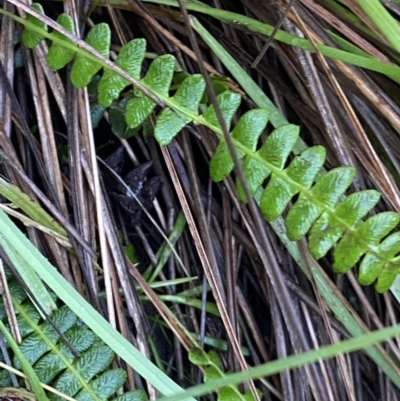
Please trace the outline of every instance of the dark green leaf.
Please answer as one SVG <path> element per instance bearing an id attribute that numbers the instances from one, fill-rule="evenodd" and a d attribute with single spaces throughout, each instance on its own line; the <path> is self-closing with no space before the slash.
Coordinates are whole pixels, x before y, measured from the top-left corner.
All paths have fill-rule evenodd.
<path id="1" fill-rule="evenodd" d="M 44 354 L 50 350 L 49 340 L 54 343 L 60 338 L 58 333 L 49 322 L 45 322 L 40 326 L 40 330 L 30 335 L 23 340 L 20 346 L 21 351 L 22 351 L 29 363 L 33 364 Z M 62 307 L 54 312 L 52 315 L 52 319 L 59 331 L 64 332 L 68 330 L 76 321 L 76 316 L 68 307 Z M 19 364 L 18 360 L 14 360 L 14 365 L 19 369 Z M 47 341 L 42 340 L 47 337 Z"/>
<path id="2" fill-rule="evenodd" d="M 126 372 L 122 369 L 113 369 L 105 372 L 93 381 L 92 387 L 98 397 L 104 400 L 108 399 L 113 394 L 123 385 L 125 381 L 127 376 Z"/>
<path id="3" fill-rule="evenodd" d="M 100 121 L 103 117 L 104 113 L 106 109 L 102 106 L 99 104 L 95 104 L 90 107 L 90 110 L 92 125 L 93 128 L 97 128 L 98 125 Z"/>
<path id="4" fill-rule="evenodd" d="M 126 392 L 122 395 L 117 397 L 114 401 L 148 401 L 148 398 L 145 392 L 140 390 L 135 390 Z"/>
<path id="5" fill-rule="evenodd" d="M 74 398 L 78 401 L 96 401 L 95 396 L 103 400 L 107 400 L 113 394 L 122 386 L 125 381 L 127 376 L 125 371 L 121 369 L 114 369 L 106 372 L 102 374 L 90 384 L 89 388 L 83 388 Z"/>
<path id="6" fill-rule="evenodd" d="M 96 347 L 92 347 L 87 351 L 78 359 L 76 364 L 76 368 L 80 373 L 85 380 L 90 380 L 97 374 L 104 370 L 111 362 L 114 357 L 114 353 L 109 347 L 105 346 L 100 346 Z"/>
<path id="7" fill-rule="evenodd" d="M 59 347 L 56 347 L 57 353 L 50 353 L 42 357 L 35 365 L 35 370 L 41 382 L 48 383 L 57 375 L 66 368 L 65 362 L 72 363 L 75 359 L 70 349 L 65 343 L 61 343 Z M 82 329 L 74 329 L 66 333 L 66 337 L 72 347 L 78 352 L 82 352 L 88 349 L 93 344 L 94 338 L 94 334 L 86 328 Z"/>

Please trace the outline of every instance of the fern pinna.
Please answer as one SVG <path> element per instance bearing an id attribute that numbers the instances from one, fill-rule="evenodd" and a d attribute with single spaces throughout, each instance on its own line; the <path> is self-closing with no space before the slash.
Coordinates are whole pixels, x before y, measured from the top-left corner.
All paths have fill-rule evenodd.
<path id="1" fill-rule="evenodd" d="M 341 273 L 347 272 L 362 258 L 358 277 L 361 284 L 368 285 L 376 280 L 376 289 L 381 292 L 388 290 L 400 270 L 400 233 L 389 234 L 399 222 L 399 215 L 390 211 L 365 218 L 378 202 L 380 194 L 373 190 L 354 193 L 346 198 L 344 194 L 352 182 L 355 172 L 352 167 L 343 167 L 334 169 L 320 177 L 319 173 L 325 161 L 325 149 L 319 145 L 309 148 L 288 162 L 289 157 L 299 135 L 299 126 L 287 125 L 276 128 L 259 148 L 259 139 L 268 122 L 268 111 L 263 109 L 253 109 L 244 114 L 232 130 L 231 135 L 251 191 L 259 202 L 260 208 L 266 220 L 272 221 L 282 215 L 293 198 L 298 197 L 287 213 L 285 221 L 288 235 L 291 240 L 298 240 L 308 234 L 310 252 L 318 260 L 333 248 L 334 270 Z M 214 181 L 221 181 L 232 172 L 234 165 L 212 106 L 201 105 L 203 112 L 199 113 L 200 104 L 203 98 L 205 83 L 200 75 L 191 75 L 183 80 L 173 96 L 169 97 L 171 82 L 174 74 L 175 58 L 171 55 L 162 55 L 153 60 L 146 74 L 139 82 L 166 105 L 156 117 L 154 134 L 160 145 L 168 145 L 185 125 L 192 122 L 206 126 L 218 135 L 220 142 L 210 162 L 210 173 Z M 136 87 L 133 92 L 125 94 L 123 103 L 126 123 L 130 128 L 139 127 L 155 109 L 156 103 Z M 123 46 L 115 63 L 138 81 L 145 53 L 145 40 L 135 39 Z M 105 107 L 110 106 L 130 82 L 107 66 L 97 86 L 99 104 Z M 72 83 L 78 87 L 86 87 L 104 65 L 80 49 L 73 63 L 71 74 Z M 48 65 L 55 70 L 63 67 L 74 58 L 75 52 L 71 48 L 71 39 L 56 31 L 51 36 L 53 42 L 47 55 Z M 105 57 L 109 57 L 110 30 L 107 24 L 101 23 L 92 28 L 86 38 L 87 42 Z M 225 90 L 217 99 L 228 128 L 241 102 L 240 94 Z M 26 46 L 33 47 L 43 39 L 46 25 L 32 15 L 28 15 L 29 24 L 22 37 Z M 75 32 L 72 21 L 68 15 L 62 13 L 56 21 L 71 32 Z M 244 200 L 243 188 L 237 185 L 239 196 Z M 36 9 L 43 13 L 41 5 L 33 4 Z"/>
<path id="2" fill-rule="evenodd" d="M 26 293 L 20 285 L 13 279 L 9 279 L 9 286 L 17 319 L 19 330 L 23 339 L 20 345 L 20 349 L 28 361 L 33 367 L 40 381 L 45 384 L 49 384 L 58 391 L 80 401 L 106 401 L 125 383 L 127 374 L 123 369 L 111 368 L 109 366 L 114 358 L 114 352 L 107 346 L 90 330 L 79 321 L 76 316 L 67 306 L 63 306 L 53 312 L 51 317 L 52 321 L 59 331 L 58 333 L 48 321 L 43 321 L 37 309 L 28 298 Z M 147 401 L 147 396 L 143 391 L 135 390 L 116 397 L 114 401 Z M 8 370 L 0 370 L 0 388 L 13 386 Z M 0 298 L 0 319 L 6 323 L 6 313 L 3 301 Z M 61 397 L 49 393 L 49 399 L 56 401 L 64 401 Z M 15 357 L 12 364 L 17 370 L 21 368 L 19 360 Z M 59 332 L 63 333 L 67 341 L 60 338 Z"/>

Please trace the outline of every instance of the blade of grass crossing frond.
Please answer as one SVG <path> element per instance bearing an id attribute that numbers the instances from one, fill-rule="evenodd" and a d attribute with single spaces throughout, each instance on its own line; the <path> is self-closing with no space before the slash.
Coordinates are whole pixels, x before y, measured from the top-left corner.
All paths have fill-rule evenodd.
<path id="1" fill-rule="evenodd" d="M 49 315 L 57 308 L 52 298 L 35 271 L 32 265 L 34 261 L 29 251 L 23 247 L 18 246 L 18 233 L 24 237 L 26 241 L 28 241 L 14 224 L 3 211 L 0 211 L 0 245 L 13 264 L 24 283 L 30 290 L 34 298 L 33 302 L 39 304 L 43 311 Z"/>
<path id="2" fill-rule="evenodd" d="M 307 277 L 310 279 L 310 272 L 319 292 L 331 310 L 337 318 L 344 326 L 349 331 L 352 336 L 358 336 L 366 332 L 360 325 L 338 296 L 333 290 L 320 270 L 316 261 L 312 258 L 305 260 L 300 251 L 297 243 L 288 239 L 286 232 L 284 219 L 280 218 L 270 224 L 286 248 Z M 399 388 L 400 384 L 400 377 L 398 368 L 381 352 L 379 348 L 372 346 L 365 349 L 366 352 L 370 357 Z M 397 282 L 400 288 L 400 278 Z M 400 295 L 400 289 L 397 294 Z"/>
<path id="3" fill-rule="evenodd" d="M 315 262 L 311 261 L 306 262 L 303 257 L 296 242 L 290 241 L 287 236 L 285 225 L 281 217 L 270 224 L 273 228 L 292 256 L 297 262 L 305 274 L 309 277 L 309 265 L 313 263 L 313 277 L 317 284 L 319 291 L 336 317 L 341 321 L 349 332 L 354 336 L 364 333 L 364 331 L 334 292 L 330 289 L 329 285 L 316 267 Z M 275 126 L 283 125 L 289 123 L 271 101 L 251 78 L 234 59 L 194 17 L 192 20 L 192 26 L 213 51 L 242 87 L 250 98 L 260 107 L 270 110 L 270 121 Z M 375 347 L 370 347 L 366 351 L 369 355 L 396 384 L 400 386 L 400 379 L 397 372 L 394 367 L 388 362 L 386 357 Z M 295 154 L 307 148 L 304 142 L 300 139 L 297 143 L 293 151 Z"/>
<path id="4" fill-rule="evenodd" d="M 235 60 L 213 37 L 199 22 L 196 18 L 192 18 L 192 26 L 213 51 L 242 87 L 250 98 L 260 107 L 270 110 L 270 122 L 276 127 L 280 125 L 287 124 L 288 122 L 272 102 L 252 79 Z M 391 291 L 396 298 L 400 303 L 400 278 L 397 278 L 391 288 Z M 302 259 L 299 255 L 298 247 L 286 237 L 286 239 L 280 238 L 293 250 L 289 251 L 292 255 L 297 254 L 298 258 L 295 259 Z M 308 147 L 300 137 L 293 150 L 296 155 Z M 272 226 L 275 228 L 276 224 L 272 222 Z M 305 265 L 303 262 L 303 268 Z"/>
<path id="5" fill-rule="evenodd" d="M 259 107 L 267 109 L 270 113 L 270 122 L 276 127 L 288 123 L 288 122 L 272 102 L 262 91 L 259 87 L 244 71 L 232 56 L 223 48 L 218 41 L 213 38 L 211 34 L 207 31 L 195 17 L 191 17 L 191 25 L 202 38 L 230 72 L 256 103 Z"/>
<path id="6" fill-rule="evenodd" d="M 38 401 L 49 401 L 33 368 L 24 355 L 21 351 L 18 345 L 13 338 L 6 328 L 3 322 L 0 319 L 0 330 L 10 346 L 15 356 L 17 357 L 21 364 L 23 371 L 28 379 L 34 393 Z"/>
<path id="7" fill-rule="evenodd" d="M 150 383 L 163 394 L 168 396 L 184 390 L 154 365 L 147 358 L 116 330 L 58 273 L 58 272 L 49 262 L 18 229 L 5 213 L 0 210 L 0 237 L 4 242 L 8 241 L 12 241 L 14 248 L 19 250 L 29 256 L 32 267 L 39 276 L 70 309 L 118 355 L 127 363 L 135 369 L 137 373 Z M 188 401 L 196 401 L 191 397 L 184 398 Z"/>
<path id="8" fill-rule="evenodd" d="M 209 393 L 227 385 L 235 385 L 249 380 L 267 376 L 298 367 L 342 354 L 350 352 L 370 346 L 374 343 L 383 341 L 400 333 L 400 325 L 398 325 L 361 335 L 354 338 L 304 353 L 290 356 L 285 358 L 276 360 L 238 373 L 229 374 L 222 378 L 210 381 L 205 384 L 195 386 L 179 394 L 169 397 L 158 398 L 157 401 L 178 401 L 182 400 L 189 395 L 192 396 L 198 396 Z"/>

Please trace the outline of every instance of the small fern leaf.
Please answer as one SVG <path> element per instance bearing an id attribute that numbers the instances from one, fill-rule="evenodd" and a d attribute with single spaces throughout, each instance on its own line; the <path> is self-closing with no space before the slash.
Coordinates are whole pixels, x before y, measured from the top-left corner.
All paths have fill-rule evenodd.
<path id="1" fill-rule="evenodd" d="M 244 395 L 244 400 L 247 401 L 254 401 L 255 399 L 251 390 L 250 389 L 246 391 Z M 260 389 L 256 389 L 256 391 L 260 399 L 264 398 L 263 397 L 263 393 Z"/>
<path id="2" fill-rule="evenodd" d="M 229 91 L 225 91 L 217 96 L 217 102 L 221 111 L 222 116 L 227 126 L 227 129 L 230 130 L 231 123 L 232 119 L 236 112 L 241 102 L 241 98 L 240 94 L 233 92 Z M 203 117 L 211 126 L 216 127 L 220 127 L 216 113 L 213 104 L 206 109 L 203 115 Z"/>
<path id="3" fill-rule="evenodd" d="M 24 312 L 29 318 L 29 322 L 25 319 L 19 314 L 17 317 L 17 321 L 20 333 L 22 338 L 26 337 L 34 331 L 32 324 L 36 326 L 41 319 L 40 314 L 37 309 L 33 304 L 29 303 L 24 306 Z M 1 305 L 1 309 L 4 307 Z M 13 296 L 14 299 L 14 293 Z M 0 319 L 3 320 L 3 318 Z"/>
<path id="4" fill-rule="evenodd" d="M 59 376 L 53 385 L 57 390 L 64 394 L 73 397 L 81 389 L 82 385 L 79 379 L 73 371 L 67 370 Z M 57 396 L 51 396 L 50 399 L 54 401 L 60 401 L 65 400 L 61 397 Z"/>
<path id="5" fill-rule="evenodd" d="M 94 76 L 103 66 L 98 62 L 88 58 L 86 54 L 82 54 L 78 53 L 77 55 L 71 71 L 71 80 L 74 86 L 78 88 L 82 88 L 88 85 Z M 108 58 L 111 39 L 111 33 L 108 24 L 104 23 L 100 23 L 92 27 L 86 38 L 86 42 L 104 56 Z"/>
<path id="6" fill-rule="evenodd" d="M 128 101 L 126 108 L 125 120 L 129 128 L 132 129 L 139 127 L 153 111 L 155 106 L 156 105 L 154 101 L 147 97 L 141 97 L 139 98 L 133 98 Z"/>
<path id="7" fill-rule="evenodd" d="M 89 385 L 89 389 L 87 388 L 82 389 L 74 398 L 75 400 L 80 401 L 96 401 L 99 399 L 103 400 L 107 400 L 113 394 L 122 386 L 125 381 L 127 376 L 126 372 L 122 369 L 114 369 L 103 373 L 90 384 Z"/>
<path id="8" fill-rule="evenodd" d="M 273 173 L 269 182 L 261 197 L 260 206 L 262 212 L 265 218 L 269 221 L 273 221 L 281 215 L 292 197 L 300 191 L 300 186 L 304 190 L 308 190 L 312 184 L 317 174 L 320 170 L 325 160 L 325 149 L 321 146 L 316 146 L 307 149 L 294 159 L 286 170 L 283 171 L 284 176 Z"/>
<path id="9" fill-rule="evenodd" d="M 214 366 L 209 366 L 205 369 L 204 376 L 204 382 L 206 383 L 221 378 L 221 371 L 217 368 Z"/>
<path id="10" fill-rule="evenodd" d="M 396 232 L 387 237 L 379 246 L 378 249 L 379 259 L 376 254 L 370 253 L 366 254 L 360 265 L 358 279 L 361 285 L 370 285 L 379 277 L 377 291 L 384 292 L 389 289 L 394 279 L 400 270 L 398 254 L 400 253 L 400 232 Z"/>
<path id="11" fill-rule="evenodd" d="M 295 157 L 289 166 L 285 171 L 286 176 L 304 189 L 309 189 L 313 183 L 316 176 L 321 169 L 325 161 L 326 151 L 324 147 L 320 146 L 314 146 L 303 151 L 299 156 Z"/>
<path id="12" fill-rule="evenodd" d="M 143 60 L 145 55 L 146 45 L 146 41 L 143 39 L 134 39 L 122 47 L 116 60 L 115 63 L 134 78 L 139 79 Z M 98 84 L 98 100 L 101 105 L 105 107 L 110 106 L 113 101 L 119 97 L 119 95 L 124 88 L 129 85 L 129 81 L 122 77 L 117 73 L 110 69 L 105 69 L 103 75 Z"/>
<path id="13" fill-rule="evenodd" d="M 171 55 L 167 54 L 156 58 L 151 64 L 147 73 L 142 82 L 146 85 L 152 88 L 152 90 L 156 95 L 159 94 L 164 96 L 168 96 L 174 70 L 175 62 L 175 58 Z M 127 104 L 126 109 L 126 123 L 131 128 L 135 128 L 142 124 L 145 119 L 150 115 L 156 105 L 156 103 L 141 92 L 142 91 L 137 90 L 135 92 L 139 97 L 130 99 Z"/>
<path id="14" fill-rule="evenodd" d="M 0 388 L 11 387 L 12 387 L 13 383 L 11 379 L 10 373 L 6 369 L 2 369 L 1 371 L 0 369 Z"/>
<path id="15" fill-rule="evenodd" d="M 197 114 L 200 101 L 202 99 L 205 87 L 205 83 L 203 77 L 197 73 L 186 78 L 179 87 L 175 95 L 171 98 L 172 102 L 178 106 L 175 110 L 165 107 L 158 117 L 155 129 L 154 134 L 160 145 L 168 145 L 172 140 L 181 130 L 184 126 L 191 122 L 191 118 L 176 110 L 180 107 L 183 107 L 196 114 Z"/>
<path id="16" fill-rule="evenodd" d="M 211 349 L 208 353 L 209 361 L 210 361 L 209 363 L 214 365 L 218 367 L 219 368 L 221 368 L 221 359 L 219 355 L 216 351 L 212 350 Z"/>
<path id="17" fill-rule="evenodd" d="M 191 349 L 190 348 L 188 356 L 191 363 L 198 366 L 205 366 L 210 364 L 210 360 L 206 352 L 201 348 L 196 347 Z"/>
<path id="18" fill-rule="evenodd" d="M 54 40 L 50 47 L 46 56 L 47 62 L 50 67 L 55 70 L 58 70 L 62 68 L 74 58 L 75 52 L 74 50 L 61 45 Z M 63 13 L 57 18 L 57 22 L 62 26 L 75 35 L 75 28 L 74 23 L 71 17 L 67 14 Z M 58 31 L 54 30 L 53 35 L 57 38 L 62 40 L 68 43 L 73 44 L 74 42 Z"/>
<path id="19" fill-rule="evenodd" d="M 400 217 L 397 213 L 391 212 L 383 212 L 370 218 L 359 226 L 352 232 L 347 232 L 337 245 L 334 252 L 334 261 L 333 268 L 335 272 L 344 273 L 351 269 L 358 261 L 363 254 L 370 248 L 378 250 L 378 242 L 384 237 L 398 224 Z"/>
<path id="20" fill-rule="evenodd" d="M 256 154 L 273 166 L 281 170 L 282 170 L 290 153 L 298 140 L 299 134 L 299 127 L 291 124 L 286 124 L 277 128 L 270 134 Z M 251 193 L 254 195 L 256 191 L 270 174 L 271 170 L 266 164 L 261 162 L 250 155 L 246 155 L 245 159 L 242 167 Z M 237 179 L 237 189 L 239 197 L 244 201 L 247 201 L 242 187 L 239 181 Z"/>
<path id="21" fill-rule="evenodd" d="M 240 392 L 236 388 L 232 386 L 232 387 L 222 387 L 218 393 L 218 401 L 245 401 L 244 396 L 240 394 Z M 254 397 L 252 400 L 254 401 Z"/>
<path id="22" fill-rule="evenodd" d="M 22 34 L 22 41 L 25 46 L 29 48 L 33 48 L 41 42 L 45 37 L 41 34 L 29 28 L 25 28 Z M 43 22 L 30 14 L 27 14 L 26 18 L 27 22 L 32 24 L 43 30 L 47 31 L 48 29 L 47 25 Z M 32 3 L 32 7 L 40 13 L 44 15 L 44 11 L 42 5 L 38 3 Z"/>
<path id="23" fill-rule="evenodd" d="M 97 347 L 92 347 L 79 358 L 77 362 L 76 367 L 84 379 L 88 381 L 94 377 L 97 374 L 104 370 L 111 362 L 114 357 L 114 353 L 109 347 L 105 346 L 99 346 Z"/>
<path id="24" fill-rule="evenodd" d="M 72 397 L 76 395 L 83 385 L 83 381 L 89 382 L 93 377 L 103 371 L 111 362 L 114 356 L 113 352 L 109 347 L 103 346 L 92 346 L 89 350 L 82 354 L 79 359 L 76 360 L 74 364 L 75 369 L 66 371 L 60 375 L 55 384 L 55 388 L 61 392 Z M 77 376 L 77 372 L 79 372 L 79 376 Z M 55 398 L 58 400 L 62 398 Z"/>
<path id="25" fill-rule="evenodd" d="M 242 145 L 253 152 L 255 151 L 258 139 L 268 122 L 269 112 L 264 109 L 255 109 L 247 112 L 241 117 L 231 134 L 233 141 Z M 212 178 L 215 182 L 219 182 L 228 176 L 233 169 L 234 164 L 226 142 L 222 137 L 218 146 L 210 161 L 210 173 Z M 245 154 L 243 149 L 236 148 L 239 159 L 243 158 Z"/>
<path id="26" fill-rule="evenodd" d="M 287 205 L 291 199 L 299 190 L 297 186 L 290 183 L 286 180 L 281 177 L 274 175 L 272 175 L 271 179 L 268 184 L 261 197 L 260 202 L 260 208 L 264 217 L 268 221 L 272 221 L 279 217 L 283 212 Z"/>
<path id="27" fill-rule="evenodd" d="M 324 256 L 337 242 L 345 230 L 345 224 L 352 228 L 359 224 L 360 220 L 376 205 L 380 197 L 379 192 L 372 190 L 361 191 L 350 195 L 341 203 L 336 207 L 332 214 L 323 213 L 310 230 L 309 237 L 309 248 L 313 256 L 318 259 Z"/>
<path id="28" fill-rule="evenodd" d="M 60 337 L 58 333 L 49 322 L 45 322 L 38 328 L 37 332 L 30 335 L 23 340 L 20 346 L 21 350 L 24 354 L 29 363 L 33 365 L 39 358 L 51 349 L 49 342 L 55 343 Z M 73 326 L 76 323 L 77 317 L 68 307 L 65 306 L 53 312 L 52 317 L 53 322 L 59 330 L 59 331 L 63 333 Z M 14 364 L 16 368 L 20 368 L 19 362 L 17 358 L 14 359 Z"/>
<path id="29" fill-rule="evenodd" d="M 129 391 L 117 397 L 114 401 L 148 401 L 148 398 L 145 392 L 141 390 L 132 390 L 134 391 Z"/>
<path id="30" fill-rule="evenodd" d="M 321 214 L 324 207 L 333 208 L 352 182 L 355 175 L 355 169 L 351 167 L 342 167 L 331 170 L 323 176 L 321 178 L 310 191 L 309 195 L 304 194 L 300 195 L 299 199 L 289 211 L 285 222 L 289 239 L 296 241 L 301 239 L 310 229 L 312 225 Z"/>
<path id="31" fill-rule="evenodd" d="M 36 363 L 34 367 L 37 375 L 41 382 L 48 383 L 63 370 L 67 367 L 65 362 L 72 363 L 75 358 L 70 349 L 63 341 L 58 347 L 55 347 L 55 351 L 44 356 Z M 85 351 L 94 343 L 94 333 L 85 328 L 75 328 L 68 331 L 65 336 L 74 349 L 80 353 Z"/>
<path id="32" fill-rule="evenodd" d="M 10 292 L 12 295 L 14 300 L 21 304 L 28 298 L 26 293 L 22 287 L 16 280 L 12 280 L 9 284 L 9 288 Z"/>
<path id="33" fill-rule="evenodd" d="M 375 286 L 376 291 L 380 293 L 383 293 L 389 290 L 394 282 L 397 276 L 400 272 L 399 265 L 400 267 L 400 259 L 398 258 L 397 258 L 395 263 L 393 264 L 396 265 L 396 269 L 392 270 L 383 270 L 381 274 L 378 278 L 376 283 Z"/>
<path id="34" fill-rule="evenodd" d="M 385 265 L 377 280 L 375 287 L 378 292 L 383 293 L 390 289 L 397 276 L 400 272 L 400 257 L 398 256 L 392 260 L 390 264 L 389 263 Z"/>

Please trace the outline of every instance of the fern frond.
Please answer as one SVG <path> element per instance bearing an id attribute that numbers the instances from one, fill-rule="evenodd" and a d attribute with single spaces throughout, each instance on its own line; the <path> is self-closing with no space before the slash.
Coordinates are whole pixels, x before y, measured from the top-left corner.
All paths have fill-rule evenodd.
<path id="1" fill-rule="evenodd" d="M 106 401 L 124 384 L 127 374 L 123 369 L 110 369 L 109 366 L 114 358 L 114 353 L 108 346 L 104 345 L 96 335 L 79 321 L 76 316 L 67 306 L 63 306 L 53 312 L 51 318 L 58 331 L 47 321 L 42 321 L 40 315 L 20 285 L 14 280 L 10 280 L 9 285 L 21 335 L 23 339 L 20 345 L 20 349 L 33 368 L 42 383 L 51 384 L 55 389 L 80 401 Z M 123 401 L 147 400 L 146 394 L 140 391 L 133 391 L 116 398 Z M 0 384 L 5 387 L 11 385 L 8 375 L 0 375 Z M 0 304 L 0 319 L 5 321 L 6 315 L 4 305 L 1 299 Z M 12 362 L 15 368 L 20 369 L 20 361 L 15 357 Z M 50 399 L 56 401 L 63 401 L 61 397 L 49 395 Z M 61 339 L 59 332 L 63 333 L 68 344 Z M 75 356 L 72 350 L 76 351 L 80 356 Z"/>
<path id="2" fill-rule="evenodd" d="M 400 234 L 387 235 L 398 225 L 400 215 L 390 212 L 382 213 L 363 220 L 380 198 L 376 191 L 363 191 L 344 198 L 344 194 L 351 184 L 355 173 L 352 167 L 343 167 L 334 169 L 320 177 L 319 173 L 325 161 L 325 149 L 320 145 L 305 150 L 288 163 L 288 159 L 299 136 L 299 128 L 289 124 L 276 128 L 258 149 L 259 138 L 268 121 L 268 110 L 256 109 L 247 112 L 240 118 L 230 134 L 243 168 L 251 193 L 259 200 L 260 208 L 266 220 L 271 221 L 283 215 L 289 206 L 286 218 L 287 234 L 291 240 L 298 240 L 308 235 L 310 251 L 316 259 L 324 256 L 333 248 L 334 270 L 340 273 L 346 272 L 360 261 L 359 281 L 363 284 L 369 284 L 377 280 L 376 289 L 382 293 L 387 290 L 400 270 Z M 204 124 L 218 135 L 220 142 L 210 162 L 210 175 L 217 182 L 227 177 L 233 169 L 233 163 L 212 106 L 208 107 L 202 115 L 199 111 L 199 105 L 203 97 L 205 85 L 202 76 L 194 75 L 185 78 L 174 95 L 170 97 L 170 88 L 174 72 L 175 58 L 171 55 L 163 55 L 154 60 L 140 83 L 164 103 L 165 107 L 157 117 L 154 133 L 160 145 L 167 145 L 187 123 Z M 135 87 L 131 98 L 118 104 L 125 106 L 125 121 L 130 128 L 138 128 L 155 109 L 157 103 Z M 134 78 L 139 79 L 145 48 L 145 41 L 137 39 L 122 47 L 116 64 L 129 73 Z M 102 107 L 108 107 L 130 83 L 107 67 L 98 86 L 98 98 Z M 73 65 L 71 77 L 73 84 L 79 87 L 87 85 L 103 65 L 80 51 Z M 92 27 L 86 41 L 108 58 L 110 42 L 109 28 L 103 23 Z M 220 94 L 217 99 L 228 128 L 241 101 L 238 94 L 227 91 Z M 52 68 L 59 68 L 71 59 L 71 54 L 65 55 L 62 50 L 67 44 L 59 34 L 52 45 L 47 59 Z M 25 30 L 23 38 L 28 47 L 36 44 L 40 36 L 37 31 Z M 63 16 L 58 19 L 68 30 L 73 31 L 70 20 Z M 243 189 L 238 182 L 237 190 L 241 199 L 245 200 Z M 39 20 L 30 16 L 30 21 L 43 30 Z"/>

